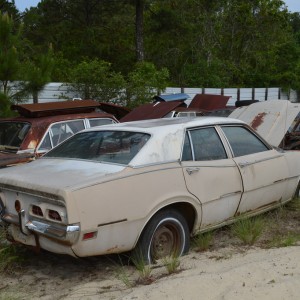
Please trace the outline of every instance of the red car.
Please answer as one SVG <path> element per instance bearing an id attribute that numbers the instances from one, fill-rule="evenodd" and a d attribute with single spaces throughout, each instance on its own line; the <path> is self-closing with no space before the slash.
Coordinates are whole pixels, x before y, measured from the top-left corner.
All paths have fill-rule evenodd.
<path id="1" fill-rule="evenodd" d="M 18 111 L 20 116 L 12 118 L 4 119 L 0 120 L 0 167 L 16 164 L 29 161 L 45 153 L 63 141 L 77 132 L 91 127 L 119 122 L 114 116 L 100 110 L 101 104 L 92 100 L 79 100 L 77 101 L 70 101 L 42 103 L 36 104 L 13 105 L 12 109 Z"/>

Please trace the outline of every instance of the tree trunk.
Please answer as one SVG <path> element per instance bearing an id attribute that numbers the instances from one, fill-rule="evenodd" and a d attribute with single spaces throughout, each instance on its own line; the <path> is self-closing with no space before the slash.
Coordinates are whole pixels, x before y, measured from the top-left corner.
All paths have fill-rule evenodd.
<path id="1" fill-rule="evenodd" d="M 32 93 L 33 99 L 33 103 L 38 103 L 38 92 L 37 91 L 33 91 Z"/>
<path id="2" fill-rule="evenodd" d="M 136 0 L 136 57 L 137 61 L 143 61 L 144 59 L 144 52 L 143 33 L 143 18 L 144 4 L 144 0 Z"/>

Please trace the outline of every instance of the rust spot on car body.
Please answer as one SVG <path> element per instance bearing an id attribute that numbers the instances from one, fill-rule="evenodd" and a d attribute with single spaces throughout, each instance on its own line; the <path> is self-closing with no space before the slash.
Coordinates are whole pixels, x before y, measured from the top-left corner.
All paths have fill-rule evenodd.
<path id="1" fill-rule="evenodd" d="M 156 102 L 152 103 L 148 103 L 140 106 L 136 108 L 129 113 L 121 119 L 121 122 L 135 121 L 142 120 L 161 118 L 165 117 L 173 111 L 172 117 L 176 116 L 180 112 L 194 112 L 196 115 L 203 114 L 209 111 L 219 109 L 225 109 L 230 96 L 215 95 L 207 94 L 196 94 L 188 107 L 184 100 L 187 98 L 179 98 L 176 94 L 176 100 L 170 101 L 171 100 L 166 101 L 162 95 L 154 97 Z M 167 95 L 164 97 L 171 96 L 173 95 Z"/>
<path id="2" fill-rule="evenodd" d="M 161 118 L 168 114 L 169 113 L 173 110 L 179 107 L 186 106 L 183 101 L 170 101 L 168 102 L 162 102 L 150 103 L 144 104 L 136 108 L 129 113 L 120 120 L 121 122 L 125 122 L 143 120 Z"/>
<path id="3" fill-rule="evenodd" d="M 76 100 L 74 101 L 50 102 L 42 103 L 26 104 L 12 105 L 11 108 L 12 110 L 16 110 L 21 116 L 34 118 L 37 117 L 49 116 L 62 115 L 76 113 L 87 113 L 95 111 L 96 108 L 100 108 L 100 104 L 96 101 L 92 100 Z"/>
<path id="4" fill-rule="evenodd" d="M 189 106 L 190 110 L 192 108 L 204 111 L 208 111 L 227 108 L 226 107 L 227 103 L 229 100 L 231 96 L 216 95 L 210 94 L 196 94 Z"/>
<path id="5" fill-rule="evenodd" d="M 266 113 L 264 112 L 262 113 L 260 113 L 256 115 L 250 124 L 251 127 L 255 130 L 257 130 L 260 125 L 264 122 L 264 117 L 265 119 Z"/>
<path id="6" fill-rule="evenodd" d="M 119 247 L 117 245 L 115 246 L 110 248 L 106 250 L 106 253 L 112 253 L 119 252 L 117 251 Z"/>

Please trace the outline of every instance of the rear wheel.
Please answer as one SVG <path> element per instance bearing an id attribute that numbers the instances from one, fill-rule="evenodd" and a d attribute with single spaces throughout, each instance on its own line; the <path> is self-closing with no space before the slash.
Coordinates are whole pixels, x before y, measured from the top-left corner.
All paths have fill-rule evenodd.
<path id="1" fill-rule="evenodd" d="M 164 257 L 173 255 L 180 256 L 188 252 L 190 245 L 189 229 L 185 218 L 176 210 L 171 209 L 162 211 L 153 216 L 153 217 L 146 226 L 140 238 L 134 253 L 140 256 L 147 263 L 154 263 L 158 260 Z"/>

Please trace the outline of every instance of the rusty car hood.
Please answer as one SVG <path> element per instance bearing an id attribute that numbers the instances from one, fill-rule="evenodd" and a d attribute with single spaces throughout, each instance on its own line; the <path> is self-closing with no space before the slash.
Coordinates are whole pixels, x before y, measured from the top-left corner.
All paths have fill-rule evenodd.
<path id="1" fill-rule="evenodd" d="M 260 134 L 268 143 L 274 146 L 279 146 L 282 140 L 300 111 L 300 103 L 292 103 L 287 100 L 271 100 L 269 101 L 259 102 L 246 106 L 238 108 L 232 112 L 229 116 L 231 118 L 235 118 L 244 121 Z"/>
<path id="2" fill-rule="evenodd" d="M 2 168 L 6 166 L 10 166 L 16 164 L 18 164 L 30 161 L 30 160 L 34 159 L 34 154 L 32 153 L 24 153 L 20 154 L 14 153 L 9 153 L 0 151 L 0 168 Z"/>
<path id="3" fill-rule="evenodd" d="M 115 116 L 118 120 L 126 116 L 130 111 L 128 108 L 117 105 L 111 103 L 99 102 L 100 108 L 103 111 L 110 114 Z"/>
<path id="4" fill-rule="evenodd" d="M 10 109 L 17 111 L 21 116 L 28 117 L 35 117 L 33 118 L 47 116 L 62 115 L 76 113 L 82 113 L 91 112 L 95 111 L 95 109 L 100 107 L 100 105 L 97 101 L 91 100 L 75 100 L 73 101 L 49 102 L 42 103 L 24 104 L 12 105 Z"/>
<path id="5" fill-rule="evenodd" d="M 189 106 L 189 108 L 200 109 L 198 110 L 208 111 L 213 110 L 226 108 L 227 103 L 231 97 L 231 96 L 218 95 L 208 94 L 196 94 Z"/>
<path id="6" fill-rule="evenodd" d="M 1 170 L 0 177 L 0 187 L 8 187 L 14 189 L 26 191 L 34 194 L 45 193 L 61 195 L 65 195 L 67 191 L 75 190 L 84 187 L 92 185 L 97 183 L 103 181 L 103 178 L 109 180 L 109 176 L 125 169 L 125 166 L 115 165 L 86 161 L 82 161 L 70 159 L 58 159 L 42 158 L 27 164 L 23 164 L 15 167 L 5 168 Z"/>
<path id="7" fill-rule="evenodd" d="M 163 117 L 173 110 L 177 108 L 182 106 L 186 106 L 183 101 L 169 101 L 167 102 L 160 102 L 150 103 L 144 104 L 136 108 L 129 113 L 120 120 L 121 122 L 125 122 L 143 120 L 161 118 Z"/>

